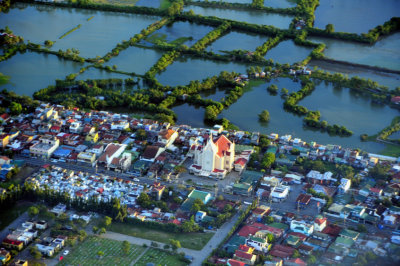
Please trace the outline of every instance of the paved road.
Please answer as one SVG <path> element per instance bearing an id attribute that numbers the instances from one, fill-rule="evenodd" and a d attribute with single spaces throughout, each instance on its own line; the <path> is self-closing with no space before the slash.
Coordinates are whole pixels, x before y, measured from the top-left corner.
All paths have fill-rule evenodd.
<path id="1" fill-rule="evenodd" d="M 194 250 L 186 248 L 180 248 L 177 252 L 183 252 L 187 255 L 191 255 L 194 259 L 191 265 L 196 266 L 200 266 L 204 260 L 211 254 L 212 250 L 216 248 L 225 237 L 231 229 L 238 218 L 239 212 L 234 216 L 219 229 L 210 240 L 203 248 L 202 250 Z M 142 246 L 144 244 L 150 246 L 152 242 L 156 242 L 161 248 L 166 244 L 164 243 L 158 242 L 126 235 L 121 234 L 113 232 L 108 232 L 105 234 L 100 236 L 100 237 L 112 239 L 120 241 L 127 241 L 133 244 Z"/>

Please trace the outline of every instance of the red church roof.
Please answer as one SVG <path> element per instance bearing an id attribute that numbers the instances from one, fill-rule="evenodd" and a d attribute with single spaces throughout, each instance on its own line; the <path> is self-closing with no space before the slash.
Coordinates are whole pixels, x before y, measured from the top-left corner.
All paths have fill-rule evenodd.
<path id="1" fill-rule="evenodd" d="M 221 157 L 229 150 L 230 146 L 232 143 L 223 135 L 222 135 L 214 142 L 215 144 L 218 148 L 218 153 L 217 153 L 219 157 Z"/>

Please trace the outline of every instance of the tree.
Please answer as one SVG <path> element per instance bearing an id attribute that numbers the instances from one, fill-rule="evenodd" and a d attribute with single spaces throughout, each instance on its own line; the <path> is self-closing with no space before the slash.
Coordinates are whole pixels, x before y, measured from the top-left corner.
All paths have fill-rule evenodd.
<path id="1" fill-rule="evenodd" d="M 106 233 L 106 229 L 103 227 L 102 227 L 99 232 L 99 234 L 105 234 Z"/>
<path id="2" fill-rule="evenodd" d="M 127 255 L 129 252 L 130 248 L 130 244 L 129 242 L 125 240 L 125 241 L 122 242 L 122 249 L 124 254 Z"/>
<path id="3" fill-rule="evenodd" d="M 368 231 L 365 225 L 363 224 L 358 224 L 357 226 L 357 230 L 362 233 L 367 232 Z"/>
<path id="4" fill-rule="evenodd" d="M 275 159 L 275 154 L 270 152 L 268 152 L 264 154 L 261 164 L 261 167 L 266 168 L 264 169 L 269 168 L 270 168 L 275 161 L 276 157 Z"/>
<path id="5" fill-rule="evenodd" d="M 105 216 L 103 220 L 103 225 L 106 227 L 110 226 L 112 222 L 112 218 L 108 216 Z"/>
<path id="6" fill-rule="evenodd" d="M 32 218 L 36 216 L 38 213 L 39 215 L 39 209 L 35 206 L 31 206 L 30 208 L 29 206 L 28 213 L 29 217 Z"/>
<path id="7" fill-rule="evenodd" d="M 270 119 L 270 115 L 268 111 L 269 110 L 263 110 L 259 115 L 259 120 L 262 122 L 268 122 Z"/>
<path id="8" fill-rule="evenodd" d="M 143 192 L 142 192 L 137 199 L 137 203 L 144 208 L 149 208 L 151 206 L 152 202 L 148 194 L 147 194 Z"/>
<path id="9" fill-rule="evenodd" d="M 10 111 L 10 113 L 13 115 L 19 115 L 22 111 L 22 107 L 20 103 L 12 102 L 11 103 L 9 107 Z"/>
<path id="10" fill-rule="evenodd" d="M 87 234 L 85 230 L 80 230 L 79 233 L 79 241 L 83 241 L 87 236 Z"/>
<path id="11" fill-rule="evenodd" d="M 191 212 L 194 213 L 196 213 L 201 210 L 201 208 L 199 204 L 195 203 L 194 203 L 191 208 Z"/>
<path id="12" fill-rule="evenodd" d="M 183 173 L 187 171 L 186 167 L 182 165 L 177 165 L 176 167 L 175 165 L 174 171 L 178 174 Z"/>
<path id="13" fill-rule="evenodd" d="M 316 257 L 314 255 L 310 255 L 308 258 L 307 263 L 310 264 L 315 264 L 316 262 Z"/>
<path id="14" fill-rule="evenodd" d="M 37 260 L 41 259 L 42 255 L 41 253 L 36 246 L 32 246 L 34 247 L 31 247 L 30 252 L 31 255 Z"/>
<path id="15" fill-rule="evenodd" d="M 170 239 L 169 241 L 172 249 L 173 249 L 176 253 L 177 249 L 181 248 L 181 244 L 179 240 Z"/>
<path id="16" fill-rule="evenodd" d="M 273 243 L 275 240 L 275 238 L 273 234 L 268 233 L 267 235 L 268 243 Z"/>
<path id="17" fill-rule="evenodd" d="M 165 244 L 163 248 L 166 250 L 167 250 L 171 247 L 167 244 Z"/>
<path id="18" fill-rule="evenodd" d="M 296 250 L 294 250 L 293 255 L 292 257 L 295 258 L 299 258 L 300 257 L 300 253 Z"/>
<path id="19" fill-rule="evenodd" d="M 147 138 L 147 132 L 143 129 L 138 129 L 135 134 L 135 137 L 139 140 L 146 140 Z"/>
<path id="20" fill-rule="evenodd" d="M 281 89 L 281 94 L 282 96 L 286 95 L 290 94 L 289 93 L 288 89 L 284 88 Z"/>
<path id="21" fill-rule="evenodd" d="M 334 26 L 331 24 L 327 24 L 325 28 L 325 31 L 329 33 L 333 33 L 334 31 Z"/>
<path id="22" fill-rule="evenodd" d="M 270 224 L 274 222 L 274 218 L 270 216 L 267 216 L 263 219 L 265 219 L 265 223 Z"/>
<path id="23" fill-rule="evenodd" d="M 97 226 L 93 226 L 92 228 L 92 232 L 95 234 L 97 234 L 98 230 L 99 230 Z"/>
<path id="24" fill-rule="evenodd" d="M 100 258 L 104 256 L 104 252 L 102 251 L 98 251 L 97 254 Z"/>
<path id="25" fill-rule="evenodd" d="M 376 164 L 369 172 L 369 176 L 375 179 L 379 179 L 386 180 L 387 176 L 388 178 L 388 173 L 390 169 L 390 166 L 388 165 Z"/>

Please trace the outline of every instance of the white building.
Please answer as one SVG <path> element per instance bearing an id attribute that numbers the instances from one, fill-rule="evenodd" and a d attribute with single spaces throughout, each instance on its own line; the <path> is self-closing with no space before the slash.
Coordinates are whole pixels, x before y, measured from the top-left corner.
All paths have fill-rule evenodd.
<path id="1" fill-rule="evenodd" d="M 112 162 L 114 158 L 118 158 L 124 151 L 125 150 L 127 145 L 123 144 L 112 143 L 108 144 L 103 154 L 102 154 L 98 160 L 99 163 L 103 163 L 104 164 L 108 167 Z"/>
<path id="2" fill-rule="evenodd" d="M 205 146 L 200 146 L 194 145 L 191 147 L 191 151 L 194 155 L 194 164 L 191 168 L 208 174 L 217 173 L 225 173 L 232 170 L 235 156 L 235 144 L 228 139 L 223 135 L 222 135 L 215 140 L 213 140 L 211 134 Z"/>
<path id="3" fill-rule="evenodd" d="M 350 190 L 351 184 L 351 180 L 344 178 L 343 177 L 340 181 L 339 190 L 340 192 L 344 193 L 348 191 L 349 188 Z"/>
<path id="4" fill-rule="evenodd" d="M 69 128 L 70 132 L 73 133 L 79 133 L 81 132 L 83 128 L 81 127 L 81 123 L 78 121 L 74 122 L 72 122 Z"/>
<path id="5" fill-rule="evenodd" d="M 55 137 L 46 135 L 41 138 L 39 142 L 35 144 L 30 147 L 30 151 L 31 155 L 41 157 L 50 158 L 50 157 L 59 146 L 59 140 Z"/>
<path id="6" fill-rule="evenodd" d="M 292 220 L 290 225 L 290 229 L 295 232 L 298 232 L 304 234 L 308 236 L 312 234 L 314 229 L 314 225 L 307 224 L 307 223 L 303 221 L 293 220 Z"/>
<path id="7" fill-rule="evenodd" d="M 159 142 L 165 145 L 166 148 L 173 144 L 173 143 L 176 139 L 178 136 L 178 132 L 175 131 L 171 129 L 166 129 L 168 130 L 164 130 L 160 132 L 159 131 L 158 138 L 158 142 Z"/>
<path id="8" fill-rule="evenodd" d="M 271 195 L 270 195 L 273 201 L 278 202 L 282 201 L 287 198 L 287 197 L 289 193 L 289 188 L 285 186 L 276 186 L 278 187 L 274 187 L 271 192 Z"/>

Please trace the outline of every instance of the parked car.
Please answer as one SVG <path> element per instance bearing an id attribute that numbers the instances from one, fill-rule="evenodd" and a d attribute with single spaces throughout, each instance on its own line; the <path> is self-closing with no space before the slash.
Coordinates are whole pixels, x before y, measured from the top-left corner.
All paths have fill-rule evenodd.
<path id="1" fill-rule="evenodd" d="M 63 253 L 64 257 L 65 256 L 69 254 L 69 250 L 65 250 Z"/>
<path id="2" fill-rule="evenodd" d="M 136 182 L 137 182 L 141 181 L 137 178 L 132 179 Z"/>

